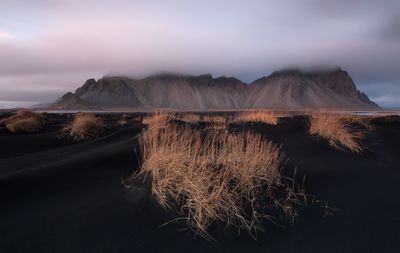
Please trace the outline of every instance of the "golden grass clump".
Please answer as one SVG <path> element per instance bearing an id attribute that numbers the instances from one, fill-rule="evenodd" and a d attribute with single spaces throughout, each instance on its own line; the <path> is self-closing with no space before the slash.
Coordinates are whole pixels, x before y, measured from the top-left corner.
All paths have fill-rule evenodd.
<path id="1" fill-rule="evenodd" d="M 176 117 L 170 116 L 171 119 L 175 119 L 188 123 L 196 124 L 200 122 L 208 124 L 207 125 L 206 129 L 226 129 L 228 125 L 228 118 L 223 116 L 215 115 L 209 116 L 211 115 L 200 115 L 192 113 L 187 113 Z"/>
<path id="2" fill-rule="evenodd" d="M 180 213 L 184 215 L 190 228 L 203 237 L 212 239 L 206 229 L 215 221 L 224 223 L 228 226 L 232 225 L 250 232 L 255 232 L 263 218 L 271 219 L 268 207 L 275 206 L 292 219 L 296 214 L 291 203 L 296 198 L 294 192 L 284 188 L 283 192 L 277 189 L 283 186 L 283 178 L 280 172 L 283 155 L 279 148 L 259 135 L 251 132 L 233 133 L 226 131 L 209 131 L 205 134 L 201 134 L 201 131 L 184 126 L 170 124 L 163 128 L 158 128 L 158 131 L 145 131 L 140 140 L 142 163 L 136 177 L 145 177 L 150 174 L 152 181 L 152 192 L 162 207 L 171 208 L 176 204 Z"/>
<path id="3" fill-rule="evenodd" d="M 229 122 L 229 118 L 227 117 L 217 115 L 211 116 L 206 115 L 204 116 L 203 117 L 203 122 L 205 122 L 210 125 L 208 125 L 207 129 L 223 130 L 227 129 Z"/>
<path id="4" fill-rule="evenodd" d="M 184 121 L 192 123 L 196 123 L 200 121 L 200 115 L 191 113 L 186 113 L 182 115 L 178 118 Z"/>
<path id="5" fill-rule="evenodd" d="M 153 114 L 144 118 L 142 122 L 143 124 L 148 126 L 149 130 L 150 129 L 156 130 L 160 128 L 164 128 L 167 125 L 171 118 L 170 114 L 166 113 L 156 113 L 154 114 Z"/>
<path id="6" fill-rule="evenodd" d="M 43 114 L 35 113 L 29 110 L 20 110 L 14 115 L 2 120 L 2 123 L 10 132 L 15 133 L 36 133 L 43 129 L 45 125 L 46 116 Z"/>
<path id="7" fill-rule="evenodd" d="M 311 114 L 310 118 L 309 133 L 314 135 L 318 135 L 328 140 L 330 145 L 336 148 L 341 149 L 347 149 L 355 153 L 360 153 L 365 149 L 362 145 L 361 140 L 364 136 L 364 132 L 358 128 L 355 128 L 353 124 L 354 120 L 349 120 L 349 117 L 343 118 L 341 115 L 323 112 L 321 113 L 315 113 Z"/>
<path id="8" fill-rule="evenodd" d="M 214 123 L 227 123 L 225 122 L 229 121 L 227 117 L 216 115 L 212 116 L 207 115 L 203 116 L 203 118 L 204 123 L 205 122 Z"/>
<path id="9" fill-rule="evenodd" d="M 278 123 L 279 118 L 277 114 L 277 113 L 269 111 L 251 111 L 247 112 L 244 112 L 240 113 L 236 116 L 235 117 L 235 121 L 240 122 L 260 122 L 265 123 L 271 125 L 277 125 Z"/>
<path id="10" fill-rule="evenodd" d="M 344 115 L 341 117 L 342 121 L 343 121 L 349 124 L 357 125 L 369 131 L 370 131 L 374 130 L 374 126 L 371 123 L 374 117 L 369 116 L 351 115 Z"/>
<path id="11" fill-rule="evenodd" d="M 63 134 L 71 137 L 77 140 L 81 140 L 94 139 L 99 137 L 103 135 L 105 131 L 105 124 L 101 118 L 97 117 L 93 114 L 87 113 L 78 113 L 74 115 L 72 120 L 63 130 Z"/>
<path id="12" fill-rule="evenodd" d="M 127 114 L 123 114 L 120 119 L 119 118 L 118 124 L 123 127 L 128 125 L 129 121 L 129 116 Z"/>

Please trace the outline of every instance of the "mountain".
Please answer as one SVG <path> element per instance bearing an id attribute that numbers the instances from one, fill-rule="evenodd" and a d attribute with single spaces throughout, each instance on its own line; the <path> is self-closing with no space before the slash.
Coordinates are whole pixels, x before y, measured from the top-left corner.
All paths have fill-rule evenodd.
<path id="1" fill-rule="evenodd" d="M 210 75 L 190 76 L 166 74 L 152 76 L 138 80 L 125 77 L 104 77 L 98 80 L 89 79 L 73 93 L 66 94 L 48 108 L 55 109 L 101 109 L 124 108 L 150 109 L 155 108 L 166 108 L 187 110 L 264 108 L 287 109 L 318 108 L 355 109 L 371 110 L 380 108 L 379 106 L 370 100 L 367 95 L 357 90 L 356 86 L 348 73 L 340 69 L 330 71 L 309 73 L 296 70 L 290 70 L 278 71 L 247 84 L 233 77 L 224 77 L 214 78 Z"/>
<path id="2" fill-rule="evenodd" d="M 253 82 L 246 101 L 246 107 L 253 108 L 284 108 L 288 109 L 311 108 L 327 108 L 350 109 L 375 109 L 380 108 L 363 93 L 358 91 L 350 75 L 345 71 L 338 69 L 328 72 L 303 73 L 295 70 L 290 70 L 275 72 L 267 77 L 263 77 Z"/>

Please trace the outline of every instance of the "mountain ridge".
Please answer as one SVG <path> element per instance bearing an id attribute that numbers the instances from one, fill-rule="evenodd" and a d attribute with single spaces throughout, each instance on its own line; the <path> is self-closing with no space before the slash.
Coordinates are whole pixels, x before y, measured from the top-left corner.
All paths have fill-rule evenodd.
<path id="1" fill-rule="evenodd" d="M 197 76 L 170 74 L 159 74 L 140 79 L 133 79 L 128 77 L 110 76 L 104 77 L 97 80 L 90 78 L 80 87 L 76 89 L 75 93 L 68 92 L 58 101 L 50 106 L 50 109 L 105 109 L 122 107 L 135 108 L 164 108 L 189 110 L 194 109 L 259 109 L 263 108 L 280 109 L 325 108 L 350 109 L 379 109 L 378 105 L 371 101 L 366 94 L 358 90 L 350 75 L 346 71 L 339 69 L 323 72 L 304 72 L 297 70 L 289 70 L 275 71 L 271 75 L 262 77 L 248 84 L 234 77 L 228 77 L 224 76 L 213 78 L 211 74 L 206 74 Z"/>

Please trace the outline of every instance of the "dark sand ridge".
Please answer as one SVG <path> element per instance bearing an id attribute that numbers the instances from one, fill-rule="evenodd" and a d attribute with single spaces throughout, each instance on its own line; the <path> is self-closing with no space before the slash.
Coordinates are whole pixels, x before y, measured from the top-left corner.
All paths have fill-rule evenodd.
<path id="1" fill-rule="evenodd" d="M 234 126 L 240 129 L 249 128 L 261 133 L 274 142 L 282 145 L 288 159 L 285 170 L 290 174 L 297 166 L 299 177 L 306 175 L 306 190 L 320 199 L 329 201 L 330 206 L 341 209 L 337 214 L 324 218 L 319 208 L 305 208 L 293 227 L 265 224 L 265 233 L 259 232 L 257 242 L 243 232 L 238 238 L 235 229 L 225 232 L 217 227 L 211 229 L 218 242 L 208 242 L 201 238 L 196 238 L 190 230 L 179 231 L 185 225 L 173 223 L 159 227 L 176 216 L 159 208 L 149 195 L 144 184 L 127 190 L 121 180 L 134 171 L 138 164 L 134 149 L 137 145 L 135 136 L 140 133 L 142 126 L 137 124 L 127 128 L 120 128 L 115 124 L 120 115 L 107 115 L 109 128 L 108 135 L 98 140 L 76 143 L 58 138 L 61 126 L 67 121 L 66 115 L 49 114 L 50 123 L 46 132 L 32 135 L 11 135 L 0 128 L 0 190 L 2 205 L 0 212 L 0 252 L 196 252 L 361 252 L 398 252 L 400 248 L 399 218 L 400 204 L 397 192 L 400 178 L 398 145 L 400 141 L 400 122 L 374 121 L 375 131 L 369 132 L 365 142 L 372 151 L 357 155 L 334 149 L 324 140 L 307 134 L 305 118 L 284 119 L 278 126 L 268 126 L 261 124 Z"/>

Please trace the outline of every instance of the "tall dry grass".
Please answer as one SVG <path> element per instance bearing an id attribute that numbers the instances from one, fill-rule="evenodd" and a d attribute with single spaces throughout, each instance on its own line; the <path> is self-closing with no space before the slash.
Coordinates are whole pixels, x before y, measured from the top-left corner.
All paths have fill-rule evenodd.
<path id="1" fill-rule="evenodd" d="M 202 115 L 191 113 L 186 113 L 173 118 L 187 122 L 192 123 L 204 122 L 209 123 L 224 123 L 228 122 L 228 117 L 219 115 Z M 170 117 L 173 117 L 171 114 L 170 115 Z"/>
<path id="2" fill-rule="evenodd" d="M 278 124 L 278 120 L 279 118 L 277 113 L 270 111 L 250 111 L 248 112 L 244 112 L 240 113 L 234 117 L 234 120 L 238 122 L 260 122 L 265 123 L 271 125 L 276 125 Z"/>
<path id="3" fill-rule="evenodd" d="M 229 116 L 211 115 L 204 115 L 202 119 L 202 121 L 206 123 L 207 125 L 207 129 L 221 130 L 225 130 L 227 129 L 231 119 L 230 118 Z"/>
<path id="4" fill-rule="evenodd" d="M 82 140 L 93 139 L 97 138 L 101 136 L 105 133 L 105 125 L 103 121 L 100 117 L 96 117 L 94 114 L 86 113 L 78 113 L 74 115 L 72 120 L 62 131 L 64 136 L 69 136 L 76 140 Z"/>
<path id="5" fill-rule="evenodd" d="M 226 116 L 214 115 L 204 115 L 202 119 L 202 121 L 210 123 L 226 123 L 230 121 L 230 117 Z"/>
<path id="6" fill-rule="evenodd" d="M 123 127 L 128 125 L 130 117 L 128 116 L 130 115 L 124 114 L 123 114 L 120 119 L 119 118 L 118 124 Z"/>
<path id="7" fill-rule="evenodd" d="M 2 120 L 2 123 L 10 132 L 15 133 L 36 133 L 43 129 L 45 125 L 46 118 L 45 114 L 43 114 L 35 113 L 29 110 L 24 109 L 19 111 L 14 115 Z"/>
<path id="8" fill-rule="evenodd" d="M 296 193 L 291 188 L 283 187 L 283 178 L 280 172 L 283 154 L 279 147 L 264 139 L 260 135 L 250 132 L 232 134 L 227 131 L 209 131 L 204 135 L 198 130 L 182 125 L 167 124 L 165 127 L 145 131 L 140 139 L 140 147 L 142 162 L 139 170 L 134 176 L 139 177 L 151 175 L 152 181 L 152 192 L 160 204 L 166 208 L 172 208 L 176 203 L 181 213 L 185 216 L 190 228 L 209 240 L 211 236 L 206 229 L 214 222 L 220 222 L 246 230 L 251 233 L 255 231 L 260 223 L 265 218 L 271 218 L 268 207 L 272 206 L 280 210 L 291 219 L 296 215 L 292 204 L 298 200 Z"/>
<path id="9" fill-rule="evenodd" d="M 160 128 L 164 128 L 172 118 L 171 114 L 167 113 L 155 113 L 151 115 L 144 118 L 142 122 L 143 124 L 148 126 L 149 130 L 150 129 L 156 130 Z"/>
<path id="10" fill-rule="evenodd" d="M 343 115 L 342 117 L 341 115 L 341 120 L 351 125 L 356 125 L 361 127 L 365 129 L 365 130 L 372 131 L 374 130 L 374 127 L 371 122 L 374 118 L 374 116 L 370 116 L 352 115 Z"/>
<path id="11" fill-rule="evenodd" d="M 215 115 L 202 115 L 191 113 L 187 113 L 177 117 L 170 115 L 169 114 L 170 119 L 175 119 L 179 121 L 183 121 L 185 123 L 197 124 L 198 123 L 205 123 L 207 129 L 219 129 L 217 130 L 227 129 L 229 122 L 229 117 L 227 116 Z"/>
<path id="12" fill-rule="evenodd" d="M 200 115 L 192 113 L 186 113 L 184 114 L 179 116 L 178 119 L 188 122 L 192 123 L 196 123 L 200 121 Z"/>
<path id="13" fill-rule="evenodd" d="M 328 140 L 330 145 L 336 148 L 341 149 L 346 149 L 352 152 L 357 153 L 361 153 L 364 149 L 364 148 L 361 142 L 364 136 L 364 132 L 359 128 L 354 126 L 354 122 L 359 122 L 356 118 L 347 116 L 345 117 L 337 114 L 325 112 L 321 112 L 317 113 L 311 113 L 310 118 L 309 133 L 314 135 L 318 135 Z"/>

